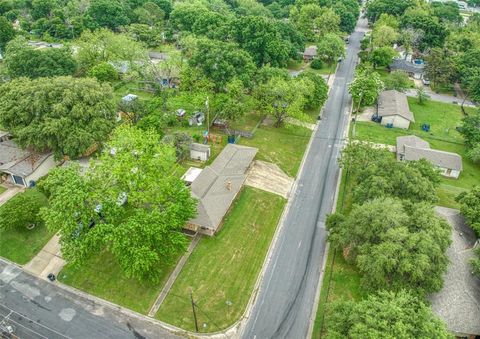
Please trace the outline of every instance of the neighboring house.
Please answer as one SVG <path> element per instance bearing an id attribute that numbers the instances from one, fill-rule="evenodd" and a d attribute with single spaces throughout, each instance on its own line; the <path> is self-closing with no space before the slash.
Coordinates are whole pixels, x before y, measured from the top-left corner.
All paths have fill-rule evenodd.
<path id="1" fill-rule="evenodd" d="M 243 185 L 246 178 L 246 173 L 254 158 L 258 150 L 250 147 L 228 144 L 211 165 L 206 167 L 196 178 L 191 185 L 191 192 L 193 197 L 198 199 L 197 212 L 197 216 L 189 221 L 185 228 L 190 231 L 196 233 L 198 232 L 212 236 L 219 230 L 222 221 Z"/>
<path id="2" fill-rule="evenodd" d="M 19 186 L 28 187 L 34 184 L 39 179 L 48 173 L 56 164 L 52 153 L 37 153 L 22 149 L 12 140 L 5 140 L 0 142 L 0 173 L 3 173 L 2 177 L 8 182 Z M 5 133 L 1 132 L 0 135 Z"/>
<path id="3" fill-rule="evenodd" d="M 157 63 L 168 60 L 169 58 L 168 54 L 166 53 L 151 51 L 147 53 L 148 54 L 151 61 L 156 64 Z"/>
<path id="4" fill-rule="evenodd" d="M 418 64 L 408 61 L 404 59 L 394 59 L 390 65 L 389 64 L 389 68 L 391 71 L 400 70 L 405 71 L 407 74 L 415 79 L 422 79 L 424 72 L 425 65 L 424 63 Z"/>
<path id="5" fill-rule="evenodd" d="M 449 264 L 447 272 L 443 277 L 444 281 L 443 288 L 439 292 L 432 295 L 429 298 L 433 312 L 441 319 L 445 322 L 448 330 L 457 337 L 466 338 L 478 338 L 480 335 L 480 278 L 474 276 L 470 265 L 470 261 L 474 256 L 475 245 L 477 242 L 477 238 L 473 230 L 465 224 L 465 220 L 457 210 L 440 207 L 436 207 L 436 212 L 448 221 L 452 228 L 452 243 L 446 252 L 449 259 Z"/>
<path id="6" fill-rule="evenodd" d="M 461 156 L 455 153 L 431 149 L 428 142 L 418 137 L 412 135 L 408 136 L 397 137 L 397 160 L 402 161 L 413 161 L 423 159 L 427 160 L 440 170 L 440 174 L 444 176 L 457 179 L 463 169 L 462 160 Z"/>
<path id="7" fill-rule="evenodd" d="M 63 46 L 63 44 L 59 43 L 52 43 L 41 41 L 28 41 L 28 45 L 34 48 L 35 49 L 55 48 L 62 48 Z"/>
<path id="8" fill-rule="evenodd" d="M 383 125 L 390 127 L 408 129 L 411 122 L 414 122 L 414 114 L 410 111 L 407 98 L 404 93 L 394 90 L 388 90 L 380 93 L 377 103 L 377 110 L 373 117 L 373 121 L 379 121 Z"/>
<path id="9" fill-rule="evenodd" d="M 311 45 L 313 46 L 306 47 L 303 54 L 304 60 L 305 62 L 309 62 L 316 58 L 317 54 L 317 46 Z"/>
<path id="10" fill-rule="evenodd" d="M 398 54 L 395 58 L 396 59 L 405 60 L 410 63 L 412 62 L 412 59 L 413 57 L 411 53 L 407 52 L 404 46 L 399 46 L 396 44 L 395 43 L 393 47 Z"/>
<path id="11" fill-rule="evenodd" d="M 207 161 L 210 157 L 211 152 L 210 147 L 211 146 L 197 143 L 192 143 L 190 147 L 190 158 L 196 160 L 203 161 Z"/>

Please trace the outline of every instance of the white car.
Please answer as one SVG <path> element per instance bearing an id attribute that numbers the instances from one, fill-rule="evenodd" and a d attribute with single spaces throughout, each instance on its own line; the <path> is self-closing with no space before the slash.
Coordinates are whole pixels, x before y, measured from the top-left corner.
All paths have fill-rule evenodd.
<path id="1" fill-rule="evenodd" d="M 423 84 L 428 86 L 429 84 L 430 86 L 430 80 L 426 78 L 422 78 L 422 80 Z"/>

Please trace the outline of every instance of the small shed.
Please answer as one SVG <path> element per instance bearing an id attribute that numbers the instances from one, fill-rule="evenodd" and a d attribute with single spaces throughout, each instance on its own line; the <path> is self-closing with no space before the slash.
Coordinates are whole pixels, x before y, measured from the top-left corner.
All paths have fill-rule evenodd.
<path id="1" fill-rule="evenodd" d="M 193 116 L 189 119 L 189 125 L 192 126 L 194 125 L 201 126 L 205 120 L 205 114 L 202 112 L 194 112 Z"/>
<path id="2" fill-rule="evenodd" d="M 134 94 L 129 94 L 125 96 L 122 99 L 123 102 L 129 103 L 134 101 L 139 98 L 138 97 L 138 96 Z"/>
<path id="3" fill-rule="evenodd" d="M 176 115 L 178 118 L 182 118 L 186 115 L 186 111 L 183 109 L 177 109 L 176 111 Z"/>
<path id="4" fill-rule="evenodd" d="M 211 152 L 210 147 L 211 146 L 197 143 L 192 143 L 190 147 L 190 158 L 196 160 L 202 161 L 206 161 L 210 158 Z"/>
<path id="5" fill-rule="evenodd" d="M 310 46 L 306 47 L 303 54 L 304 60 L 306 62 L 312 61 L 317 55 L 317 46 L 311 45 L 313 46 Z"/>

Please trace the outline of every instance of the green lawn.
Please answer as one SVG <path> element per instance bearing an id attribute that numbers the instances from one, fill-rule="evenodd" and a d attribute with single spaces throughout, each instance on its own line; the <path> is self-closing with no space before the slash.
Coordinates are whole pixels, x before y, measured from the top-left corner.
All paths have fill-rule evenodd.
<path id="1" fill-rule="evenodd" d="M 22 265 L 28 263 L 43 247 L 53 235 L 45 226 L 42 222 L 31 230 L 25 228 L 4 230 L 0 230 L 0 256 Z M 36 189 L 29 189 L 24 192 L 19 194 L 31 195 L 36 197 L 42 201 L 46 206 L 47 202 L 46 197 Z M 22 206 L 17 207 L 21 208 Z"/>
<path id="2" fill-rule="evenodd" d="M 252 139 L 241 138 L 240 144 L 248 146 L 256 147 L 260 150 L 257 155 L 257 159 L 277 164 L 281 169 L 291 177 L 295 177 L 297 173 L 307 145 L 310 139 L 311 131 L 306 128 L 295 126 L 286 126 L 278 128 L 272 127 L 260 126 Z"/>
<path id="3" fill-rule="evenodd" d="M 59 273 L 58 278 L 61 282 L 96 296 L 141 313 L 147 314 L 161 290 L 169 275 L 173 270 L 176 263 L 169 265 L 163 265 L 159 283 L 141 282 L 135 279 L 125 277 L 121 268 L 114 257 L 108 252 L 104 251 L 97 255 L 91 257 L 84 265 L 77 267 L 68 265 Z"/>
<path id="4" fill-rule="evenodd" d="M 214 237 L 204 237 L 191 255 L 157 314 L 156 318 L 184 329 L 194 331 L 194 325 L 190 297 L 191 289 L 197 306 L 197 316 L 201 332 L 212 332 L 224 329 L 231 325 L 240 318 L 246 307 L 269 246 L 285 204 L 285 199 L 273 194 L 252 188 L 246 187 L 240 194 L 219 233 Z"/>
<path id="5" fill-rule="evenodd" d="M 310 67 L 310 65 L 306 68 L 316 73 L 321 75 L 325 75 L 334 74 L 337 66 L 337 63 L 332 63 L 334 64 L 329 65 L 326 63 L 322 63 L 322 68 L 320 69 L 314 69 Z"/>
<path id="6" fill-rule="evenodd" d="M 133 94 L 137 95 L 140 99 L 145 100 L 149 100 L 153 98 L 153 94 L 142 90 L 142 84 L 138 84 L 134 82 L 118 82 L 114 84 L 114 95 L 116 100 L 120 101 L 120 99 L 129 94 Z"/>

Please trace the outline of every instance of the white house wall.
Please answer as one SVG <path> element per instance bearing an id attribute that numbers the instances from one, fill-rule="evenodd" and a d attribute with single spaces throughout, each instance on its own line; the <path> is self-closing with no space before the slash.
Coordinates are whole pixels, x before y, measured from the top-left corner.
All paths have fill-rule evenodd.
<path id="1" fill-rule="evenodd" d="M 386 126 L 386 125 L 390 123 L 396 128 L 408 129 L 409 127 L 410 121 L 398 115 L 395 115 L 391 116 L 383 116 L 381 122 L 381 124 Z"/>

